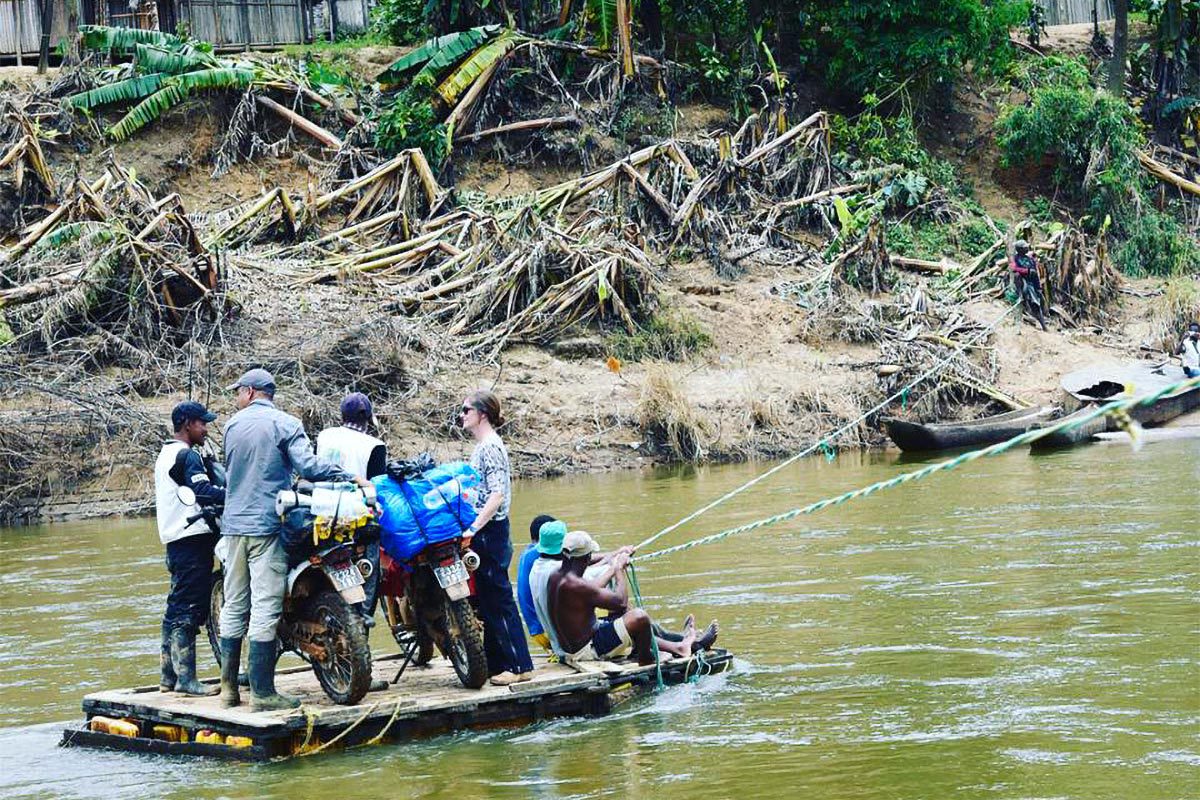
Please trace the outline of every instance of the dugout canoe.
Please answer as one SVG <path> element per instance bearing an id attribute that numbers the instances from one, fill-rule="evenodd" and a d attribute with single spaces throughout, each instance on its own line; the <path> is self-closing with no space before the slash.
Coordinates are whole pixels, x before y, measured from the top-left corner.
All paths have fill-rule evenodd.
<path id="1" fill-rule="evenodd" d="M 953 449 L 982 447 L 997 443 L 1048 424 L 1061 409 L 1056 406 L 1043 406 L 1009 412 L 976 420 L 950 423 L 933 423 L 927 424 L 885 417 L 883 424 L 888 436 L 904 452 L 924 452 Z"/>
<path id="2" fill-rule="evenodd" d="M 1113 366 L 1093 366 L 1070 373 L 1060 381 L 1067 401 L 1081 407 L 1062 421 L 1083 417 L 1094 410 L 1096 405 L 1151 394 L 1183 379 L 1183 374 L 1179 367 L 1168 363 L 1137 362 L 1132 364 Z M 1150 406 L 1135 407 L 1129 411 L 1131 417 L 1145 427 L 1156 427 L 1200 407 L 1200 387 L 1178 391 L 1164 396 Z M 1099 434 L 1121 430 L 1113 417 L 1103 417 L 1092 420 L 1073 430 L 1060 431 L 1034 441 L 1030 446 L 1036 450 L 1065 447 L 1092 440 Z"/>

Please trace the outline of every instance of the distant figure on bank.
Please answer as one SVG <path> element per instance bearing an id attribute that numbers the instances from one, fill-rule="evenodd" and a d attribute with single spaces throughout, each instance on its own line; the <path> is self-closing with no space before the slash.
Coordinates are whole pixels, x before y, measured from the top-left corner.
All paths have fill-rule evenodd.
<path id="1" fill-rule="evenodd" d="M 1014 247 L 1015 252 L 1010 262 L 1010 269 L 1014 274 L 1017 294 L 1029 312 L 1037 319 L 1043 330 L 1047 330 L 1042 305 L 1042 290 L 1038 273 L 1038 263 L 1036 255 L 1032 253 L 1029 243 L 1024 240 L 1018 240 Z"/>
<path id="2" fill-rule="evenodd" d="M 530 534 L 531 542 L 526 547 L 519 560 L 517 574 L 517 595 L 519 610 L 531 638 L 545 650 L 552 651 L 551 642 L 538 619 L 530 588 L 529 577 L 534 564 L 539 556 L 537 546 L 542 525 L 557 520 L 548 514 L 541 514 L 534 518 L 530 525 Z"/>
<path id="3" fill-rule="evenodd" d="M 464 537 L 480 558 L 480 565 L 474 574 L 479 610 L 483 619 L 485 652 L 493 685 L 506 685 L 531 679 L 534 669 L 508 573 L 513 553 L 508 515 L 511 503 L 511 469 L 507 450 L 496 430 L 502 423 L 499 400 L 489 391 L 478 391 L 466 397 L 460 410 L 462 428 L 472 436 L 476 444 L 469 462 L 482 478 L 476 519 Z"/>
<path id="4" fill-rule="evenodd" d="M 1186 377 L 1191 378 L 1200 376 L 1200 323 L 1193 322 L 1189 324 L 1188 329 L 1181 341 L 1177 352 L 1182 358 L 1183 371 Z"/>
<path id="5" fill-rule="evenodd" d="M 683 658 L 714 644 L 718 630 L 715 623 L 698 639 L 692 618 L 689 614 L 680 642 L 654 636 L 652 620 L 643 609 L 629 607 L 629 594 L 624 572 L 630 558 L 628 548 L 616 551 L 601 574 L 591 581 L 583 577 L 599 547 L 591 536 L 581 531 L 566 533 L 566 526 L 557 522 L 542 526 L 538 548 L 541 555 L 530 576 L 531 586 L 540 621 L 550 637 L 556 652 L 567 661 L 603 660 L 633 654 L 641 665 L 654 663 L 655 650 Z M 607 620 L 598 620 L 595 613 L 598 608 L 613 612 Z M 615 581 L 616 590 L 606 588 L 610 581 Z"/>
<path id="6" fill-rule="evenodd" d="M 203 445 L 208 435 L 207 424 L 217 418 L 201 404 L 189 401 L 178 404 L 172 411 L 173 437 L 162 448 L 155 465 L 156 518 L 161 541 L 166 545 L 166 564 L 172 578 L 162 625 L 160 690 L 203 696 L 217 694 L 218 688 L 203 685 L 196 680 L 195 641 L 198 630 L 208 621 L 215 547 L 221 536 L 202 518 L 187 523 L 200 506 L 219 506 L 225 500 L 225 490 L 216 485 L 197 449 Z M 178 496 L 180 487 L 189 488 L 195 497 L 195 505 L 185 504 Z"/>

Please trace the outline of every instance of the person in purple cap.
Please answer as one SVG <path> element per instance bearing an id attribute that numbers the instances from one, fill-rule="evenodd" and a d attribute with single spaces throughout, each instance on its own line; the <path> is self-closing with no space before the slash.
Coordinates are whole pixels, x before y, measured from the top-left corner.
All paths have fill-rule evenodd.
<path id="1" fill-rule="evenodd" d="M 197 448 L 204 444 L 208 435 L 207 425 L 217 417 L 197 401 L 179 403 L 172 411 L 173 438 L 164 444 L 155 463 L 156 516 L 160 539 L 166 545 L 166 562 L 171 581 L 162 627 L 160 691 L 176 691 L 191 695 L 214 695 L 219 690 L 196 681 L 195 641 L 199 628 L 206 623 L 209 614 L 214 552 L 220 536 L 203 518 L 196 518 L 196 505 L 216 506 L 224 502 L 225 490 L 216 484 Z M 179 487 L 189 488 L 195 497 L 195 504 L 185 504 L 179 497 Z"/>
<path id="2" fill-rule="evenodd" d="M 385 443 L 367 432 L 374 420 L 372 404 L 367 396 L 360 392 L 352 392 L 344 397 L 340 406 L 342 425 L 324 429 L 317 435 L 316 448 L 319 457 L 339 465 L 344 470 L 355 477 L 369 479 L 386 474 L 387 452 Z M 366 556 L 374 567 L 364 586 L 366 595 L 361 611 L 369 628 L 373 628 L 379 577 L 379 540 L 367 544 Z M 372 682 L 372 691 L 388 688 L 386 682 Z"/>
<path id="3" fill-rule="evenodd" d="M 368 397 L 360 392 L 353 392 L 344 396 L 340 406 L 342 425 L 328 428 L 319 433 L 317 439 L 317 453 L 321 457 L 337 463 L 350 474 L 369 479 L 386 473 L 387 451 L 385 443 L 368 432 L 374 418 L 372 405 Z"/>

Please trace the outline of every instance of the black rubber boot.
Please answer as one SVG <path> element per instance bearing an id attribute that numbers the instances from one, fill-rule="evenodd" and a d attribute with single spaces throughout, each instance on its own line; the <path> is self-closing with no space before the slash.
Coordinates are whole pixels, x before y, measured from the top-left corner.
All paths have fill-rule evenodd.
<path id="1" fill-rule="evenodd" d="M 177 679 L 176 673 L 172 662 L 170 630 L 168 624 L 164 619 L 161 629 L 160 673 L 160 691 L 167 692 L 174 691 Z"/>
<path id="2" fill-rule="evenodd" d="M 238 686 L 238 674 L 241 658 L 242 639 L 236 639 L 220 637 L 221 659 L 221 706 L 226 707 L 233 707 L 241 704 Z"/>
<path id="3" fill-rule="evenodd" d="M 196 678 L 195 655 L 196 630 L 185 627 L 175 627 L 171 633 L 171 657 L 177 676 L 177 681 L 174 688 L 176 692 L 197 696 L 211 696 L 218 693 L 218 688 L 200 683 Z"/>
<path id="4" fill-rule="evenodd" d="M 274 676 L 277 657 L 277 646 L 274 640 L 265 642 L 250 640 L 248 667 L 251 690 L 251 709 L 256 712 L 261 711 L 288 710 L 300 707 L 300 699 L 277 693 L 274 684 Z"/>

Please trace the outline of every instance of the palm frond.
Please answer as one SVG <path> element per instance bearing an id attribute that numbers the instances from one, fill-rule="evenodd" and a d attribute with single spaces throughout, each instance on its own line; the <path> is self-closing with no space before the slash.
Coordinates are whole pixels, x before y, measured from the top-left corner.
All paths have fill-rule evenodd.
<path id="1" fill-rule="evenodd" d="M 185 44 L 185 40 L 180 37 L 154 30 L 150 30 L 92 25 L 80 25 L 79 30 L 81 45 L 84 49 L 97 50 L 112 50 L 123 53 L 132 54 L 138 44 L 150 44 L 165 48 L 176 47 Z"/>
<path id="2" fill-rule="evenodd" d="M 135 77 L 105 85 L 67 97 L 67 101 L 74 109 L 91 109 L 101 106 L 143 98 L 159 90 L 165 76 L 159 72 Z"/>
<path id="3" fill-rule="evenodd" d="M 215 68 L 220 64 L 212 55 L 198 51 L 188 45 L 175 48 L 166 48 L 140 43 L 136 45 L 135 60 L 140 70 L 147 73 L 163 73 L 175 75 L 200 69 Z"/>
<path id="4" fill-rule="evenodd" d="M 453 105 L 460 95 L 469 88 L 471 84 L 525 39 L 511 31 L 506 31 L 497 38 L 478 48 L 449 75 L 438 87 L 437 92 L 447 105 Z"/>

